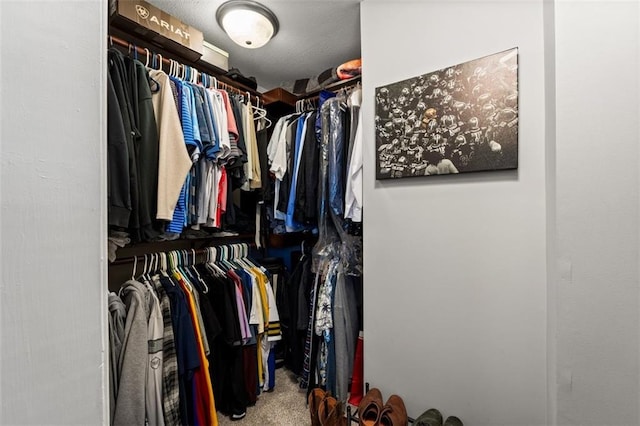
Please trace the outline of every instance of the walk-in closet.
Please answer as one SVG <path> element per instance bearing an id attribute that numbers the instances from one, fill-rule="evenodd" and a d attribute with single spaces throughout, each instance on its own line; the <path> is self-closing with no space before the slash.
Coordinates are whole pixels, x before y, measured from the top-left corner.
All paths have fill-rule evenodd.
<path id="1" fill-rule="evenodd" d="M 115 425 L 223 425 L 236 420 L 251 425 L 347 424 L 349 402 L 354 413 L 363 395 L 363 323 L 361 66 L 359 37 L 343 39 L 359 27 L 359 4 L 350 1 L 340 6 L 349 18 L 302 34 L 298 33 L 301 17 L 308 21 L 309 8 L 272 2 L 272 8 L 252 2 L 235 1 L 204 3 L 121 0 L 112 2 L 109 16 L 107 110 L 108 133 L 109 379 L 110 424 Z M 331 37 L 342 41 L 326 52 L 317 46 Z M 317 11 L 333 17 L 337 7 L 315 5 Z M 284 50 L 295 39 L 297 49 Z M 234 21 L 245 26 L 234 30 Z"/>

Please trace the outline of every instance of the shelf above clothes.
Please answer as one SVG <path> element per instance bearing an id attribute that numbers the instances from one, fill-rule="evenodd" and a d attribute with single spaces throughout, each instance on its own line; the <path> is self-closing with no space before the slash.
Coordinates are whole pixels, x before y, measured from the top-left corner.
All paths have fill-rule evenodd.
<path id="1" fill-rule="evenodd" d="M 350 79 L 338 81 L 320 89 L 300 95 L 293 94 L 282 88 L 275 88 L 263 93 L 263 99 L 266 106 L 272 106 L 275 104 L 282 104 L 291 107 L 295 107 L 297 102 L 301 100 L 314 99 L 322 90 L 335 91 L 352 87 L 358 84 L 361 80 L 361 75 Z"/>

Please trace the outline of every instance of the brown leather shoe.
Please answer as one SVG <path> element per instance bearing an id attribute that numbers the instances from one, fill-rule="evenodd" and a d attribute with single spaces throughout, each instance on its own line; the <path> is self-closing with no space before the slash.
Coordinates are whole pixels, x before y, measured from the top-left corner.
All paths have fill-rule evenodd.
<path id="1" fill-rule="evenodd" d="M 346 426 L 346 418 L 344 414 L 343 404 L 337 400 L 333 396 L 327 395 L 320 404 L 318 411 L 318 415 L 321 426 Z"/>
<path id="2" fill-rule="evenodd" d="M 371 388 L 361 401 L 358 408 L 359 426 L 375 426 L 379 424 L 380 416 L 382 411 L 383 403 L 381 392 L 378 388 Z"/>
<path id="3" fill-rule="evenodd" d="M 326 397 L 326 393 L 323 389 L 319 388 L 314 388 L 311 392 L 308 397 L 308 404 L 310 413 L 311 423 L 312 426 L 321 426 L 318 413 L 319 412 L 319 408 L 322 402 Z"/>
<path id="4" fill-rule="evenodd" d="M 380 417 L 379 426 L 408 426 L 408 415 L 403 400 L 397 395 L 391 395 L 384 406 Z"/>

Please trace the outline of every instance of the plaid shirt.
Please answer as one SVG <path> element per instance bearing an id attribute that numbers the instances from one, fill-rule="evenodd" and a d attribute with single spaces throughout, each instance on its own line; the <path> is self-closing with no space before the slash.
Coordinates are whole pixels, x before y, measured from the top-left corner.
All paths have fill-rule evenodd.
<path id="1" fill-rule="evenodd" d="M 166 426 L 174 426 L 181 425 L 180 412 L 180 405 L 178 368 L 170 306 L 170 302 L 166 293 L 159 280 L 159 276 L 153 276 L 153 283 L 160 301 L 163 317 L 164 328 L 163 339 L 163 352 L 164 356 L 163 365 L 163 402 L 164 420 Z"/>

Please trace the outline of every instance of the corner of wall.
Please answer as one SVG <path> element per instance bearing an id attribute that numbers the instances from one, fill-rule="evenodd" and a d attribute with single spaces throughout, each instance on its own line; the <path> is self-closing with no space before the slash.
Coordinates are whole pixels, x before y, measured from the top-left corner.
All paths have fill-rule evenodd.
<path id="1" fill-rule="evenodd" d="M 107 251 L 108 231 L 108 178 L 107 165 L 108 161 L 107 120 L 107 85 L 108 65 L 106 61 L 108 47 L 107 43 L 108 33 L 108 0 L 101 0 L 100 19 L 99 32 L 102 42 L 100 46 L 101 69 L 99 81 L 100 87 L 100 116 L 106 118 L 100 121 L 99 138 L 100 176 L 99 180 L 100 194 L 100 240 L 104 242 L 100 247 L 100 286 L 101 290 L 100 305 L 102 340 L 101 356 L 102 360 L 102 419 L 101 424 L 106 425 L 110 424 L 110 408 L 109 385 L 110 370 L 109 355 L 108 306 L 108 255 Z"/>
<path id="2" fill-rule="evenodd" d="M 553 426 L 557 424 L 557 307 L 558 294 L 556 285 L 558 278 L 556 263 L 557 256 L 556 207 L 556 98 L 555 49 L 555 0 L 544 0 L 543 6 L 544 22 L 544 51 L 545 73 L 545 145 L 546 167 L 545 173 L 546 179 L 546 219 L 547 303 L 547 424 Z"/>

